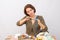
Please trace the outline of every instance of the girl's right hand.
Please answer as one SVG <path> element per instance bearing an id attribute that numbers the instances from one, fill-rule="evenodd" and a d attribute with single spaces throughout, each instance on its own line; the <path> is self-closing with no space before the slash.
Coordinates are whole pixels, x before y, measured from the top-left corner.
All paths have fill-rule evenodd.
<path id="1" fill-rule="evenodd" d="M 30 17 L 28 15 L 25 19 L 26 21 L 30 20 Z"/>

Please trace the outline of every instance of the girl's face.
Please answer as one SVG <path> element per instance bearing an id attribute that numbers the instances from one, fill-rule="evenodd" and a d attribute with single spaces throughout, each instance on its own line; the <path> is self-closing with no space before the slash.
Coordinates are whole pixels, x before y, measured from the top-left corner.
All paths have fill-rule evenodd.
<path id="1" fill-rule="evenodd" d="M 34 16 L 35 12 L 34 14 L 34 9 L 30 8 L 26 8 L 26 13 L 30 16 Z"/>

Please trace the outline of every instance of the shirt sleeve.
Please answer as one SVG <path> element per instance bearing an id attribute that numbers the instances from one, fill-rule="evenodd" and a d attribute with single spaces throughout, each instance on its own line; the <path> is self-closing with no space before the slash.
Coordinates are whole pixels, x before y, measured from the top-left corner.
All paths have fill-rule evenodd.
<path id="1" fill-rule="evenodd" d="M 47 31 L 48 29 L 46 24 L 42 16 L 38 16 L 38 18 L 45 27 L 46 28 L 41 31 Z"/>
<path id="2" fill-rule="evenodd" d="M 26 16 L 24 17 L 18 21 L 17 20 L 17 25 L 20 26 L 21 26 L 26 23 L 25 21 L 23 24 L 20 24 L 20 20 L 24 20 L 22 19 L 26 18 Z"/>

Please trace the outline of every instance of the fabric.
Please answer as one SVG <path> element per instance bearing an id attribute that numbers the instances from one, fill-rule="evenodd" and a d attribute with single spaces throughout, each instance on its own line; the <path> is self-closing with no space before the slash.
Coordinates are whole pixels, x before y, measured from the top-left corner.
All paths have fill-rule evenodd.
<path id="1" fill-rule="evenodd" d="M 47 32 L 42 32 L 37 35 L 37 40 L 41 39 L 44 40 L 54 40 L 54 38 Z"/>
<path id="2" fill-rule="evenodd" d="M 26 24 L 26 33 L 29 35 L 37 35 L 40 31 L 39 26 L 37 20 L 35 20 L 35 24 L 34 22 L 33 26 L 31 20 L 29 20 L 20 25 L 20 19 L 17 23 L 18 26 L 23 26 L 21 25 Z M 48 30 L 48 29 L 42 16 L 36 15 L 37 17 L 36 18 L 40 20 L 43 25 L 45 25 L 45 29 L 42 30 L 42 32 L 44 32 Z M 22 20 L 28 16 L 26 16 L 21 19 Z M 36 27 L 37 27 L 37 28 L 36 29 Z M 37 31 L 37 29 L 38 29 L 38 30 Z"/>

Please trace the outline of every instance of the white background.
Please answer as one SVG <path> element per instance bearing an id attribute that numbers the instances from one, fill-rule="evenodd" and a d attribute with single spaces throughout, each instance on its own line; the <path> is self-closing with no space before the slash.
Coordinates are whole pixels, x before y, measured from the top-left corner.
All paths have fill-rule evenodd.
<path id="1" fill-rule="evenodd" d="M 24 6 L 27 4 L 31 4 L 34 5 L 37 11 L 36 14 L 38 15 L 42 15 L 43 16 L 47 26 L 48 26 L 49 30 L 48 28 L 50 34 L 53 35 L 55 35 L 57 39 L 58 40 L 60 40 L 59 36 L 60 38 L 60 2 L 59 4 L 60 0 L 0 0 L 0 40 L 5 40 L 5 37 L 9 34 L 13 35 L 19 33 L 21 34 L 26 32 L 25 25 L 21 26 L 23 27 L 18 27 L 16 24 L 17 21 L 21 19 L 21 18 L 25 16 L 24 13 L 23 8 L 24 10 Z"/>

